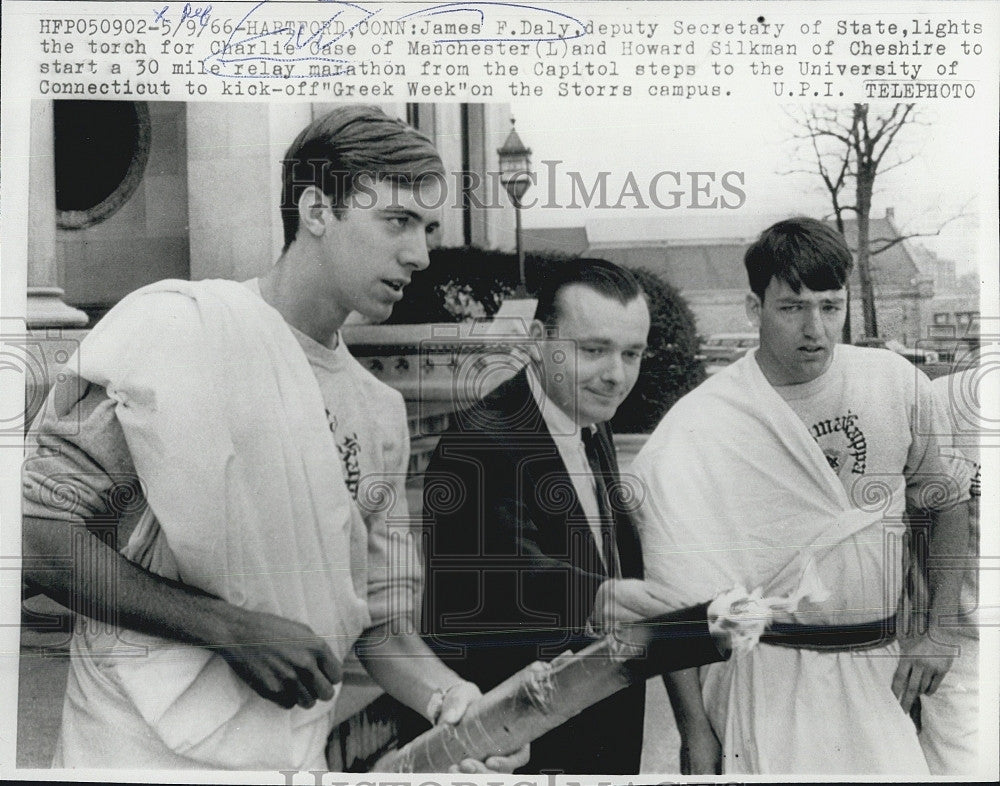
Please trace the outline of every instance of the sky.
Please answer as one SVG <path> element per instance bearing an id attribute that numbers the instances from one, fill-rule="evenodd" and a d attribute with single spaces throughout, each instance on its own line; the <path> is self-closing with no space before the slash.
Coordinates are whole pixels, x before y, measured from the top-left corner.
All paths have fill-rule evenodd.
<path id="1" fill-rule="evenodd" d="M 716 172 L 718 181 L 707 197 L 719 196 L 736 203 L 737 197 L 717 184 L 723 172 L 744 172 L 745 202 L 737 209 L 692 210 L 689 195 L 678 209 L 635 209 L 635 198 L 623 200 L 628 209 L 525 209 L 525 227 L 578 226 L 585 220 L 607 228 L 617 221 L 644 218 L 663 223 L 665 233 L 680 235 L 748 230 L 753 235 L 773 220 L 792 214 L 828 215 L 831 211 L 829 198 L 816 174 L 781 174 L 813 164 L 809 158 L 796 158 L 795 126 L 785 111 L 794 112 L 796 107 L 725 105 L 725 112 L 702 102 L 636 102 L 622 106 L 622 112 L 609 111 L 610 103 L 580 103 L 569 110 L 567 102 L 533 102 L 511 103 L 517 130 L 531 153 L 539 184 L 525 198 L 534 195 L 544 204 L 550 187 L 545 160 L 561 160 L 556 170 L 556 202 L 562 206 L 572 202 L 570 171 L 580 171 L 580 179 L 590 188 L 600 171 L 608 171 L 609 202 L 615 203 L 630 171 L 641 189 L 647 189 L 653 175 L 663 170 Z M 975 268 L 977 231 L 983 225 L 976 214 L 984 200 L 976 195 L 991 187 L 996 173 L 982 171 L 984 134 L 990 132 L 955 103 L 921 109 L 923 125 L 905 128 L 893 148 L 914 159 L 877 179 L 871 216 L 880 217 L 892 206 L 898 228 L 904 232 L 933 232 L 950 218 L 968 214 L 947 224 L 939 236 L 916 239 L 942 257 L 954 259 L 959 273 Z M 660 179 L 658 193 L 675 188 L 673 179 Z"/>

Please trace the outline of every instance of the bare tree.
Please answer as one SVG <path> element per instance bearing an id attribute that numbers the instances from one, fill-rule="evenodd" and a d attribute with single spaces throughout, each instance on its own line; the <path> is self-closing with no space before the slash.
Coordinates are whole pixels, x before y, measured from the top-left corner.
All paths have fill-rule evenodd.
<path id="1" fill-rule="evenodd" d="M 802 170 L 792 170 L 788 173 L 799 173 L 818 174 L 831 200 L 834 221 L 839 232 L 844 235 L 844 213 L 854 207 L 844 204 L 845 190 L 852 174 L 852 139 L 856 136 L 857 116 L 853 113 L 848 117 L 841 107 L 814 105 L 805 110 L 803 115 L 791 115 L 800 130 L 794 138 L 806 141 L 811 151 L 814 169 Z M 847 317 L 844 324 L 842 340 L 849 344 L 851 340 L 850 293 L 848 288 Z"/>
<path id="2" fill-rule="evenodd" d="M 809 169 L 792 169 L 786 174 L 799 173 L 818 174 L 831 200 L 833 218 L 839 231 L 844 233 L 844 214 L 849 211 L 855 215 L 857 227 L 856 254 L 865 336 L 878 336 L 871 258 L 908 238 L 937 234 L 942 230 L 874 240 L 870 236 L 870 213 L 876 177 L 911 161 L 914 155 L 901 155 L 897 141 L 904 128 L 917 122 L 913 104 L 897 104 L 884 110 L 871 110 L 868 104 L 856 103 L 850 106 L 813 105 L 789 113 L 798 129 L 794 136 L 808 149 Z M 850 318 L 845 326 L 844 341 L 850 341 Z"/>

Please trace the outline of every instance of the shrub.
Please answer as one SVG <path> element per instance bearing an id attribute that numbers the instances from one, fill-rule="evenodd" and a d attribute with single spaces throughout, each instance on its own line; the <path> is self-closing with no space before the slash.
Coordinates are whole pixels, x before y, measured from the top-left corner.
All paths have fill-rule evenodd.
<path id="1" fill-rule="evenodd" d="M 430 254 L 431 265 L 426 269 L 414 273 L 402 299 L 394 308 L 387 324 L 406 324 L 436 322 L 461 322 L 483 317 L 490 318 L 497 312 L 504 299 L 514 292 L 519 276 L 517 257 L 512 253 L 466 246 L 431 249 Z M 525 260 L 527 288 L 532 291 L 547 265 L 564 263 L 572 257 L 552 254 L 526 254 Z"/>
<path id="2" fill-rule="evenodd" d="M 612 420 L 612 428 L 619 433 L 647 433 L 653 430 L 665 413 L 675 402 L 705 379 L 704 365 L 697 359 L 698 341 L 694 316 L 686 302 L 677 290 L 657 274 L 645 269 L 632 269 L 647 295 L 650 307 L 651 323 L 647 353 L 642 363 L 637 383 Z"/>

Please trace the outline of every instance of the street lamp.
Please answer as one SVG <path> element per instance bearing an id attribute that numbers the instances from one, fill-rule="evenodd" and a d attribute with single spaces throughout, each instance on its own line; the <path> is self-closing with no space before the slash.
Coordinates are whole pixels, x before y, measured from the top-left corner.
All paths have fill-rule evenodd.
<path id="1" fill-rule="evenodd" d="M 527 298 L 527 291 L 525 281 L 525 265 L 521 221 L 521 200 L 532 180 L 531 163 L 530 158 L 531 150 L 525 147 L 514 127 L 515 120 L 511 118 L 512 128 L 502 147 L 497 150 L 500 163 L 500 180 L 508 194 L 515 208 L 515 229 L 516 247 L 519 269 L 519 281 L 515 294 L 515 298 Z"/>

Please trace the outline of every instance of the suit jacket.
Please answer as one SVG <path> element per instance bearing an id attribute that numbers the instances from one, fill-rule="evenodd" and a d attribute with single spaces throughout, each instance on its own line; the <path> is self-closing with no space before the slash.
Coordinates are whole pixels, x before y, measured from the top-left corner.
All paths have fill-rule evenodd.
<path id="1" fill-rule="evenodd" d="M 599 584 L 609 578 L 570 477 L 532 395 L 523 370 L 472 407 L 455 415 L 455 422 L 439 441 L 424 478 L 424 512 L 427 573 L 424 618 L 429 642 L 448 665 L 486 691 L 534 660 L 549 660 L 567 649 L 576 650 L 593 641 L 583 634 Z M 532 758 L 524 772 L 637 774 L 641 752 L 645 687 L 641 683 L 603 701 L 532 743 Z M 642 577 L 642 561 L 637 529 L 627 513 L 615 513 L 615 531 L 623 577 Z M 610 431 L 602 424 L 603 433 L 610 443 Z"/>

